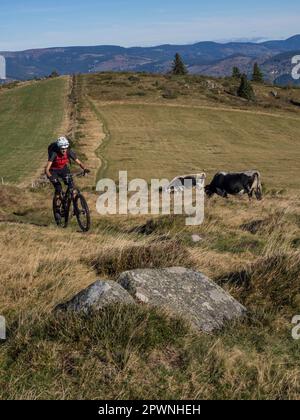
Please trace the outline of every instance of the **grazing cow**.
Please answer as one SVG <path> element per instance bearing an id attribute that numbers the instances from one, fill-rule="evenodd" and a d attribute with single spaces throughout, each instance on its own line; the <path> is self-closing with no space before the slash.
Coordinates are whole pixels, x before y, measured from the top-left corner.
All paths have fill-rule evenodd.
<path id="1" fill-rule="evenodd" d="M 172 180 L 172 182 L 166 187 L 165 191 L 170 192 L 180 192 L 187 188 L 192 188 L 194 187 L 198 189 L 203 189 L 204 187 L 206 175 L 205 173 L 201 173 L 197 174 L 192 174 L 188 175 L 178 176 Z"/>
<path id="2" fill-rule="evenodd" d="M 252 198 L 254 193 L 258 201 L 262 199 L 262 193 L 261 176 L 258 171 L 245 171 L 247 172 L 234 173 L 230 173 L 220 172 L 215 175 L 210 185 L 205 186 L 205 191 L 209 198 L 215 194 L 228 199 L 228 195 L 242 195 L 247 193 L 250 199 Z"/>

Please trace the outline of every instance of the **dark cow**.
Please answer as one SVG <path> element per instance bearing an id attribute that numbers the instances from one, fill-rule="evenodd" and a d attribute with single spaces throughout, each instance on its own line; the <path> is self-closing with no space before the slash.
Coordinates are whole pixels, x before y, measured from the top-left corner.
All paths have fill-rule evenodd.
<path id="1" fill-rule="evenodd" d="M 220 172 L 215 175 L 210 185 L 205 186 L 205 191 L 209 198 L 215 194 L 228 199 L 228 195 L 239 195 L 248 194 L 250 200 L 252 198 L 254 193 L 258 201 L 262 199 L 262 193 L 261 176 L 258 171 L 245 171 L 247 172 L 234 173 L 230 173 Z"/>

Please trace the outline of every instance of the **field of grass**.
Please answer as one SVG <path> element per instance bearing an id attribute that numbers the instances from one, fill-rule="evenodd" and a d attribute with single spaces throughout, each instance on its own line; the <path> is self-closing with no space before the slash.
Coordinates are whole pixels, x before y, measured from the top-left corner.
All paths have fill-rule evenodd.
<path id="1" fill-rule="evenodd" d="M 118 170 L 128 169 L 131 177 L 169 177 L 182 173 L 206 169 L 209 176 L 219 169 L 242 169 L 255 166 L 260 169 L 267 187 L 263 201 L 249 202 L 247 198 L 231 198 L 227 200 L 215 197 L 205 203 L 205 222 L 199 227 L 186 227 L 184 216 L 101 216 L 97 215 L 93 176 L 80 181 L 92 211 L 93 229 L 87 234 L 80 233 L 74 222 L 65 231 L 54 227 L 51 208 L 52 187 L 48 185 L 33 189 L 22 189 L 14 185 L 0 185 L 0 314 L 7 318 L 8 340 L 0 343 L 0 399 L 268 399 L 300 399 L 300 341 L 292 338 L 292 317 L 300 313 L 300 197 L 298 187 L 297 160 L 299 156 L 299 113 L 284 101 L 284 95 L 297 95 L 297 91 L 282 91 L 280 105 L 267 95 L 270 87 L 258 86 L 260 103 L 247 104 L 229 96 L 203 89 L 197 77 L 188 89 L 185 80 L 170 80 L 162 76 L 132 75 L 91 75 L 78 77 L 76 88 L 77 121 L 74 130 L 78 148 L 95 174 L 99 161 L 95 153 L 105 157 L 99 172 L 116 179 Z M 120 272 L 133 268 L 168 267 L 177 265 L 186 266 L 200 271 L 227 290 L 248 309 L 248 317 L 210 335 L 194 331 L 185 320 L 172 313 L 145 305 L 134 307 L 110 306 L 92 316 L 55 314 L 52 309 L 98 279 L 116 279 Z M 165 99 L 161 95 L 167 88 L 182 92 L 174 99 Z M 103 139 L 102 124 L 107 137 L 98 151 L 99 140 Z M 197 244 L 192 241 L 192 234 L 198 234 L 201 239 Z"/>
<path id="2" fill-rule="evenodd" d="M 131 93 L 124 94 L 122 86 L 118 91 L 112 80 L 103 77 L 101 84 L 104 90 L 98 90 L 102 76 L 95 76 L 95 85 L 92 89 L 92 76 L 87 76 L 85 83 L 87 92 L 91 98 L 96 115 L 105 124 L 107 139 L 100 150 L 101 157 L 105 163 L 99 175 L 117 179 L 119 170 L 128 170 L 130 178 L 141 177 L 149 180 L 153 178 L 171 178 L 180 174 L 205 171 L 210 178 L 219 170 L 234 171 L 249 169 L 258 169 L 262 174 L 264 183 L 269 187 L 280 189 L 288 187 L 298 188 L 300 177 L 298 166 L 300 158 L 300 115 L 292 109 L 276 108 L 274 104 L 268 111 L 258 102 L 256 109 L 241 102 L 241 108 L 211 99 L 204 91 L 198 93 L 194 90 L 174 100 L 163 99 L 157 88 L 150 91 L 151 99 L 146 96 L 132 98 Z M 110 98 L 122 91 L 123 96 L 119 93 L 118 99 L 104 101 L 105 96 Z M 123 88 L 130 93 L 130 87 Z"/>
<path id="3" fill-rule="evenodd" d="M 300 117 L 288 119 L 284 117 L 268 116 L 228 110 L 187 108 L 165 106 L 125 104 L 127 105 L 115 105 L 99 106 L 98 109 L 108 128 L 110 136 L 102 150 L 102 154 L 108 165 L 104 175 L 117 180 L 119 170 L 127 170 L 131 178 L 142 177 L 148 180 L 152 178 L 170 178 L 181 174 L 205 171 L 210 176 L 220 170 L 234 171 L 259 168 L 267 185 L 280 189 L 286 187 L 298 187 L 300 180 L 298 165 L 300 158 Z"/>
<path id="4" fill-rule="evenodd" d="M 36 174 L 36 172 L 47 159 L 47 147 L 54 138 L 60 134 L 60 130 L 63 123 L 68 86 L 68 78 L 57 78 L 59 79 L 48 80 L 37 83 L 32 83 L 9 90 L 0 91 L 0 179 L 3 178 L 5 182 L 21 182 L 25 177 Z"/>

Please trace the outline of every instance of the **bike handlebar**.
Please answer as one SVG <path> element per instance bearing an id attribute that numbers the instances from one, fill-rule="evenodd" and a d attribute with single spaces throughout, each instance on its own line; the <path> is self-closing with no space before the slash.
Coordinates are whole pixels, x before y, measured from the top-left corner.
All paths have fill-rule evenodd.
<path id="1" fill-rule="evenodd" d="M 72 174 L 71 176 L 76 177 L 84 177 L 90 173 L 90 171 L 84 170 L 84 171 L 77 173 Z"/>
<path id="2" fill-rule="evenodd" d="M 83 171 L 79 173 L 73 173 L 73 174 L 71 173 L 67 175 L 66 174 L 66 179 L 71 179 L 75 177 L 79 178 L 80 177 L 85 177 L 88 173 L 89 175 L 90 171 L 86 172 L 88 171 Z"/>

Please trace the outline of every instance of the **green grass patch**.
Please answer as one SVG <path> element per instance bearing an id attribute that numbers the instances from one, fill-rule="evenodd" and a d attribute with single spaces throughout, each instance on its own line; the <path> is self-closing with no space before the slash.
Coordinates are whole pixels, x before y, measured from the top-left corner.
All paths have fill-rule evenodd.
<path id="1" fill-rule="evenodd" d="M 222 253 L 227 252 L 237 254 L 249 251 L 256 255 L 260 255 L 263 250 L 265 243 L 263 240 L 254 238 L 249 235 L 240 235 L 237 233 L 228 231 L 222 235 L 219 231 L 217 235 L 212 235 L 206 239 L 208 247 Z M 204 243 L 205 246 L 205 240 Z"/>
<path id="2" fill-rule="evenodd" d="M 65 314 L 53 315 L 36 319 L 28 317 L 10 325 L 8 341 L 0 347 L 0 399 L 58 399 L 197 399 L 291 399 L 299 396 L 299 364 L 300 360 L 299 343 L 292 339 L 289 333 L 289 325 L 285 324 L 275 331 L 272 316 L 254 312 L 248 319 L 213 335 L 197 334 L 191 330 L 186 323 L 157 309 L 140 306 L 110 306 L 92 316 Z"/>
<path id="3" fill-rule="evenodd" d="M 43 161 L 47 161 L 47 147 L 56 136 L 64 133 L 59 133 L 59 129 L 63 119 L 67 80 L 63 78 L 59 78 L 29 85 L 6 91 L 0 94 L 0 112 L 1 116 L 0 131 L 0 175 L 5 181 L 14 182 L 21 181 L 23 177 L 34 174 L 41 165 Z"/>

